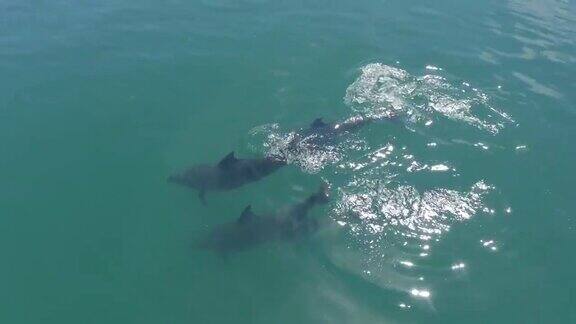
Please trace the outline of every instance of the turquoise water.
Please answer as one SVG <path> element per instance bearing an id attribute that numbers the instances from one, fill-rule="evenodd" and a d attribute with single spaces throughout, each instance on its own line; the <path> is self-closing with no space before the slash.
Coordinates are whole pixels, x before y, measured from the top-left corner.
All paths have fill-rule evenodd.
<path id="1" fill-rule="evenodd" d="M 226 1 L 5 1 L 0 1 L 0 216 L 0 323 L 347 323 L 462 322 L 495 323 L 576 322 L 574 184 L 576 121 L 576 4 L 553 0 L 461 2 L 455 1 Z M 317 148 L 300 150 L 289 156 L 290 165 L 262 180 L 230 192 L 208 193 L 203 207 L 193 191 L 166 183 L 167 175 L 197 163 L 214 163 L 233 150 L 239 158 L 261 156 L 282 150 L 294 130 L 308 126 L 317 117 L 336 122 L 356 115 L 379 116 L 396 113 L 397 122 L 380 121 Z M 225 257 L 193 247 L 216 225 L 236 220 L 248 203 L 260 215 L 302 200 L 324 181 L 331 184 L 331 202 L 310 213 L 321 224 L 318 232 L 296 241 L 271 242 Z"/>

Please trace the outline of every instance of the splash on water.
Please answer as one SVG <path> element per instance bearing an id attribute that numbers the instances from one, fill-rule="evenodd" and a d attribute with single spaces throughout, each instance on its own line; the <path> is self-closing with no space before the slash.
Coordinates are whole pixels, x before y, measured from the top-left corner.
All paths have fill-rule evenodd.
<path id="1" fill-rule="evenodd" d="M 312 174 L 317 173 L 328 165 L 334 164 L 340 161 L 345 160 L 351 151 L 362 151 L 366 149 L 366 145 L 365 141 L 352 137 L 345 138 L 341 140 L 332 142 L 325 142 L 320 145 L 316 141 L 318 135 L 313 135 L 303 138 L 299 138 L 296 132 L 283 131 L 278 124 L 268 124 L 254 128 L 251 132 L 252 137 L 262 137 L 256 146 L 255 144 L 251 149 L 258 151 L 260 146 L 264 148 L 265 155 L 269 156 L 278 157 L 286 160 L 288 164 L 292 164 L 300 167 L 302 171 Z"/>
<path id="2" fill-rule="evenodd" d="M 384 183 L 368 178 L 364 178 L 350 182 L 347 186 L 340 188 L 341 198 L 335 206 L 334 211 L 335 217 L 344 223 L 349 225 L 350 232 L 364 242 L 371 242 L 371 247 L 385 237 L 394 236 L 398 239 L 413 238 L 425 241 L 432 240 L 438 240 L 444 232 L 448 231 L 453 223 L 469 219 L 479 212 L 484 210 L 483 199 L 492 188 L 482 181 L 475 183 L 469 191 L 464 192 L 442 188 L 434 189 L 420 192 L 415 187 L 408 185 L 401 185 L 394 187 L 392 183 Z M 389 244 L 391 240 L 387 239 L 384 243 Z"/>
<path id="3" fill-rule="evenodd" d="M 430 126 L 437 117 L 444 117 L 456 121 L 461 121 L 494 134 L 498 133 L 507 123 L 512 122 L 510 116 L 492 107 L 489 102 L 489 97 L 479 89 L 472 87 L 466 82 L 452 82 L 439 74 L 428 74 L 421 76 L 414 76 L 402 69 L 378 63 L 373 63 L 362 67 L 360 77 L 347 88 L 344 100 L 353 110 L 371 116 L 378 116 L 392 113 L 396 115 L 405 115 L 407 122 Z M 443 70 L 437 68 L 433 69 L 427 68 L 431 72 L 438 73 Z"/>
<path id="4" fill-rule="evenodd" d="M 486 197 L 496 189 L 480 178 L 464 186 L 455 182 L 466 170 L 466 166 L 438 155 L 439 146 L 449 142 L 439 138 L 432 138 L 424 132 L 418 141 L 403 141 L 403 136 L 392 136 L 378 141 L 355 134 L 346 134 L 336 140 L 321 143 L 312 135 L 307 138 L 300 138 L 298 132 L 283 129 L 279 124 L 269 124 L 252 129 L 252 138 L 257 139 L 252 149 L 262 151 L 267 155 L 282 157 L 308 174 L 322 172 L 322 176 L 334 185 L 331 216 L 336 227 L 349 238 L 346 249 L 331 244 L 331 256 L 334 262 L 383 287 L 402 291 L 412 302 L 399 301 L 402 308 L 409 308 L 420 300 L 430 301 L 434 293 L 426 286 L 430 283 L 420 271 L 420 266 L 431 255 L 434 244 L 457 224 L 468 220 L 479 214 L 490 214 L 494 212 L 486 203 Z M 487 134 L 496 135 L 513 120 L 510 116 L 492 107 L 488 95 L 466 82 L 453 82 L 440 75 L 445 70 L 432 66 L 426 66 L 427 75 L 414 76 L 402 69 L 378 63 L 363 66 L 358 78 L 347 88 L 344 101 L 353 111 L 352 115 L 360 114 L 372 118 L 398 116 L 409 127 L 413 126 L 445 128 L 451 124 L 478 129 Z M 465 263 L 457 258 L 437 271 L 447 276 L 457 276 L 466 270 Z M 482 151 L 492 150 L 491 145 L 475 137 L 470 143 Z M 484 245 L 496 251 L 495 243 L 488 241 Z M 435 179 L 434 185 L 426 181 L 427 177 Z"/>

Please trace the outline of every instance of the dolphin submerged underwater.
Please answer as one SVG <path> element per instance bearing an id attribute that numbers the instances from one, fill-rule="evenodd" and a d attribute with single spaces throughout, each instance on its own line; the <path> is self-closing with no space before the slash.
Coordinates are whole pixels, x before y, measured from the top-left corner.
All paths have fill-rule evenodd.
<path id="1" fill-rule="evenodd" d="M 324 204 L 328 202 L 329 197 L 328 193 L 329 189 L 325 183 L 316 193 L 311 195 L 303 201 L 295 204 L 283 210 L 273 213 L 265 215 L 258 215 L 253 212 L 250 205 L 247 206 L 236 221 L 222 224 L 213 229 L 208 236 L 196 246 L 214 251 L 224 255 L 232 252 L 236 252 L 247 249 L 266 242 L 275 241 L 292 240 L 300 238 L 313 233 L 318 229 L 318 224 L 317 220 L 308 216 L 310 209 L 319 204 Z"/>
<path id="2" fill-rule="evenodd" d="M 315 119 L 309 126 L 293 133 L 294 137 L 289 144 L 288 149 L 294 149 L 299 144 L 306 144 L 314 146 L 324 145 L 335 141 L 339 136 L 353 132 L 371 123 L 385 119 L 394 121 L 397 117 L 394 115 L 387 115 L 383 117 L 372 117 L 357 115 L 358 116 L 353 116 L 341 122 L 326 122 L 321 118 Z"/>
<path id="3" fill-rule="evenodd" d="M 247 159 L 239 159 L 234 156 L 234 152 L 231 152 L 216 165 L 212 165 L 204 164 L 193 166 L 183 172 L 169 176 L 168 181 L 174 183 L 199 190 L 199 197 L 203 204 L 206 204 L 205 199 L 205 193 L 208 191 L 224 191 L 231 190 L 261 179 L 267 176 L 286 165 L 286 161 L 281 159 L 271 157 Z"/>
<path id="4" fill-rule="evenodd" d="M 395 120 L 396 115 L 387 115 L 383 117 L 370 117 L 357 115 L 338 123 L 326 123 L 320 118 L 315 119 L 308 128 L 304 128 L 292 133 L 293 137 L 285 148 L 276 156 L 248 159 L 239 159 L 234 156 L 234 152 L 230 153 L 215 165 L 202 164 L 191 167 L 183 172 L 169 176 L 168 181 L 199 190 L 199 199 L 206 205 L 205 196 L 206 191 L 228 191 L 242 186 L 248 183 L 257 181 L 269 175 L 287 164 L 290 154 L 299 150 L 301 145 L 305 147 L 317 147 L 329 144 L 334 141 L 340 136 L 357 130 L 370 123 L 384 119 Z"/>

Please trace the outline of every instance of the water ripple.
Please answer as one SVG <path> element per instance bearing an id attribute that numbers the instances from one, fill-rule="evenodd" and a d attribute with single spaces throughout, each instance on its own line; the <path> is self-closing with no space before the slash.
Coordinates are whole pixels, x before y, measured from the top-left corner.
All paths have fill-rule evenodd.
<path id="1" fill-rule="evenodd" d="M 457 224 L 468 220 L 479 214 L 494 214 L 494 209 L 486 202 L 496 189 L 482 179 L 476 179 L 463 186 L 458 182 L 467 170 L 459 161 L 442 156 L 438 143 L 459 142 L 455 139 L 448 141 L 433 137 L 425 132 L 408 140 L 398 134 L 387 137 L 371 136 L 366 132 L 375 131 L 383 124 L 373 124 L 364 132 L 346 134 L 333 141 L 319 143 L 315 137 L 299 138 L 297 132 L 287 130 L 277 123 L 253 128 L 251 149 L 273 156 L 282 156 L 306 173 L 322 172 L 322 176 L 334 186 L 330 215 L 338 232 L 345 235 L 347 242 L 332 242 L 329 253 L 333 262 L 382 287 L 403 292 L 405 298 L 398 301 L 401 308 L 409 308 L 421 302 L 430 303 L 434 295 L 432 288 L 435 274 L 445 279 L 466 271 L 466 264 L 457 256 L 451 257 L 447 264 L 427 265 L 434 246 Z M 402 69 L 379 63 L 363 66 L 358 77 L 347 89 L 343 101 L 351 108 L 353 116 L 359 114 L 369 117 L 397 115 L 410 128 L 415 126 L 427 129 L 439 125 L 443 128 L 449 123 L 480 130 L 482 134 L 496 135 L 513 120 L 507 114 L 492 107 L 488 95 L 466 82 L 454 82 L 441 75 L 443 69 L 430 65 L 425 68 L 430 74 L 417 77 Z M 478 149 L 479 154 L 490 149 L 493 145 L 477 138 L 462 142 Z M 387 122 L 382 130 L 394 131 Z M 485 245 L 495 252 L 494 243 L 490 242 Z"/>
<path id="2" fill-rule="evenodd" d="M 344 100 L 353 110 L 368 115 L 379 115 L 392 113 L 406 116 L 408 121 L 414 123 L 421 123 L 427 126 L 432 125 L 432 120 L 440 115 L 452 120 L 464 122 L 494 134 L 498 133 L 506 124 L 513 121 L 510 116 L 492 107 L 489 103 L 489 97 L 477 88 L 472 87 L 466 82 L 454 83 L 441 75 L 429 74 L 421 76 L 413 76 L 406 71 L 398 68 L 379 63 L 367 64 L 362 68 L 360 77 L 347 88 Z M 428 66 L 426 70 L 437 72 L 442 71 L 438 67 Z"/>
<path id="3" fill-rule="evenodd" d="M 408 185 L 401 185 L 394 187 L 392 183 L 385 184 L 369 178 L 361 178 L 340 189 L 341 193 L 341 198 L 335 206 L 334 215 L 339 220 L 341 225 L 347 225 L 354 236 L 359 236 L 360 240 L 364 242 L 379 242 L 385 237 L 392 235 L 401 238 L 415 238 L 426 241 L 433 239 L 438 240 L 443 232 L 448 231 L 453 222 L 467 220 L 480 211 L 490 211 L 483 204 L 483 198 L 491 191 L 492 187 L 481 181 L 474 184 L 469 191 L 465 192 L 441 188 L 420 192 L 415 187 Z M 389 244 L 388 238 L 384 243 Z"/>

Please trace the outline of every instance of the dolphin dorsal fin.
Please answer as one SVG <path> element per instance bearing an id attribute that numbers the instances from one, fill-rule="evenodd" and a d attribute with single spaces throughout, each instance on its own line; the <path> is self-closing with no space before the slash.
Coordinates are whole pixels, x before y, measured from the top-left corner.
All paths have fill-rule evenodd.
<path id="1" fill-rule="evenodd" d="M 248 205 L 243 211 L 240 216 L 238 220 L 238 223 L 241 224 L 245 224 L 252 220 L 255 216 L 251 209 L 251 205 Z"/>
<path id="2" fill-rule="evenodd" d="M 316 128 L 323 127 L 327 125 L 322 119 L 323 118 L 317 118 L 312 122 L 311 127 L 312 128 Z"/>
<path id="3" fill-rule="evenodd" d="M 237 162 L 238 160 L 234 155 L 234 150 L 227 155 L 218 163 L 218 167 L 223 168 L 229 167 L 230 166 Z"/>

